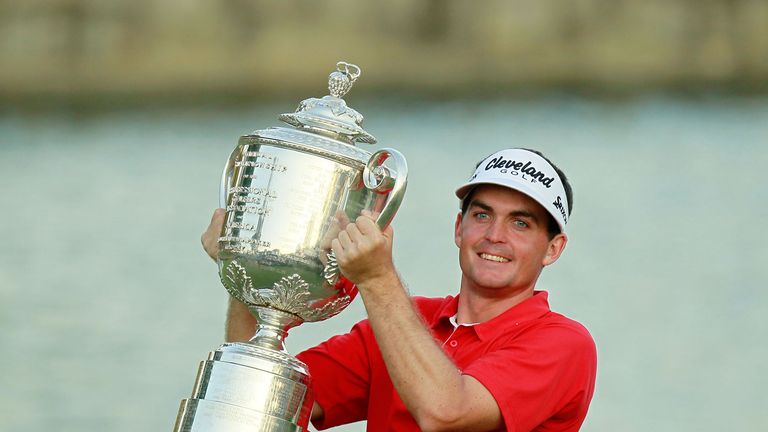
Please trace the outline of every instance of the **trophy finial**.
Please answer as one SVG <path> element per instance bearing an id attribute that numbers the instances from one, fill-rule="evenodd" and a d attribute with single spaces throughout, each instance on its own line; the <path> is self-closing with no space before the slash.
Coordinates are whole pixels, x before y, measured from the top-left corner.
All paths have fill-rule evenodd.
<path id="1" fill-rule="evenodd" d="M 361 73 L 360 68 L 356 65 L 341 61 L 336 64 L 336 70 L 329 75 L 329 80 L 328 87 L 331 96 L 338 98 L 342 98 L 351 88 L 354 83 Z"/>
<path id="2" fill-rule="evenodd" d="M 330 95 L 319 98 L 311 98 L 303 100 L 294 113 L 280 114 L 279 119 L 299 129 L 331 137 L 352 145 L 356 142 L 369 143 L 375 143 L 376 139 L 362 128 L 363 116 L 346 104 L 342 97 L 349 91 L 356 80 L 361 74 L 361 69 L 356 65 L 341 61 L 336 64 L 336 70 L 329 75 L 328 87 Z"/>

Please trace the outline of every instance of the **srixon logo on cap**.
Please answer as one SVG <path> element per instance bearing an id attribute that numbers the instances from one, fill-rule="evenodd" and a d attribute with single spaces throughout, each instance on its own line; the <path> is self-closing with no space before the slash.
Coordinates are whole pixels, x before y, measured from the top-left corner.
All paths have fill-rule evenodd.
<path id="1" fill-rule="evenodd" d="M 555 201 L 552 203 L 556 209 L 558 209 L 562 215 L 564 222 L 568 223 L 567 222 L 567 215 L 565 207 L 560 196 L 558 195 Z"/>
<path id="2" fill-rule="evenodd" d="M 526 174 L 531 176 L 533 180 L 537 180 L 548 188 L 550 188 L 553 181 L 554 181 L 554 177 L 547 177 L 543 172 L 536 169 L 530 160 L 526 162 L 519 162 L 512 160 L 506 160 L 501 155 L 490 160 L 490 162 L 486 165 L 485 170 L 498 169 L 502 173 L 508 173 L 510 169 L 514 171 L 512 175 L 518 175 L 518 173 Z"/>

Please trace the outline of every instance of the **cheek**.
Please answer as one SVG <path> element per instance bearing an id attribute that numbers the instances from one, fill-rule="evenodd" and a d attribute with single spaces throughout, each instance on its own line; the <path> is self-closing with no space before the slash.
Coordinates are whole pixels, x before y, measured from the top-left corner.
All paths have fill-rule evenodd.
<path id="1" fill-rule="evenodd" d="M 529 242 L 517 249 L 526 257 L 527 264 L 532 266 L 537 267 L 541 266 L 546 258 L 548 250 L 548 243 L 536 241 L 537 242 Z"/>
<path id="2" fill-rule="evenodd" d="M 471 248 L 473 244 L 476 244 L 482 237 L 481 231 L 476 228 L 461 225 L 455 232 L 454 240 L 457 247 L 467 249 Z"/>

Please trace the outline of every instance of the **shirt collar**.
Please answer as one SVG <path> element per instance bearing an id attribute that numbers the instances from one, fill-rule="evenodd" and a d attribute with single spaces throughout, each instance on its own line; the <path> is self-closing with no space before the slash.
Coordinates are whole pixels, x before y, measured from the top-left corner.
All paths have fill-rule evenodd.
<path id="1" fill-rule="evenodd" d="M 457 314 L 458 304 L 458 296 L 448 296 L 438 310 L 432 322 L 431 328 L 435 329 L 442 323 L 448 321 L 450 325 L 453 325 L 449 322 L 449 318 Z"/>
<path id="2" fill-rule="evenodd" d="M 550 312 L 548 300 L 548 293 L 545 291 L 534 291 L 533 296 L 514 306 L 495 317 L 485 322 L 479 323 L 472 326 L 481 340 L 497 337 L 509 329 L 521 324 L 541 317 Z M 449 318 L 457 314 L 458 300 L 459 296 L 453 297 L 449 296 L 438 311 L 432 326 L 432 328 L 436 328 L 439 324 L 447 321 L 451 325 Z"/>

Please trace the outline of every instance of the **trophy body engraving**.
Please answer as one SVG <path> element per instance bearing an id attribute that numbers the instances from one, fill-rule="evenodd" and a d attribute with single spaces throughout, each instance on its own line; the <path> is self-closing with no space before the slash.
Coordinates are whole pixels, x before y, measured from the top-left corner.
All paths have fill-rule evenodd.
<path id="1" fill-rule="evenodd" d="M 377 215 L 377 224 L 382 228 L 389 224 L 403 198 L 407 176 L 407 165 L 403 156 L 394 149 L 382 149 L 372 154 L 355 146 L 356 142 L 375 143 L 375 138 L 361 128 L 363 117 L 341 99 L 361 73 L 357 66 L 341 62 L 329 78 L 330 96 L 302 100 L 297 111 L 278 117 L 293 128 L 273 127 L 242 136 L 227 162 L 221 179 L 220 206 L 226 209 L 226 220 L 219 239 L 219 273 L 223 285 L 232 296 L 247 305 L 259 324 L 256 333 L 248 342 L 224 344 L 201 362 L 191 397 L 181 401 L 174 432 L 302 431 L 307 429 L 313 401 L 310 391 L 310 377 L 305 365 L 287 353 L 283 343 L 289 329 L 304 322 L 320 321 L 338 314 L 352 301 L 358 289 L 340 274 L 330 244 L 340 230 L 365 211 Z M 391 169 L 383 164 L 388 159 L 395 166 Z"/>

